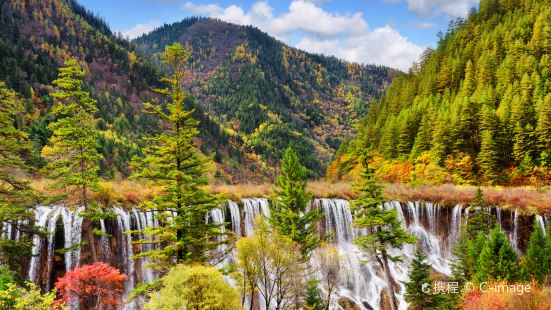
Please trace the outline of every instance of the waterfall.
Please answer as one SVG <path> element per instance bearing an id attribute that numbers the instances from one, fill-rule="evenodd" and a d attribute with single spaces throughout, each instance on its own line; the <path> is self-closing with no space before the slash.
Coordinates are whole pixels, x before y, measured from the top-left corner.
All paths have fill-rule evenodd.
<path id="1" fill-rule="evenodd" d="M 325 215 L 318 225 L 320 234 L 336 247 L 342 259 L 341 282 L 335 294 L 353 300 L 360 309 L 379 308 L 382 293 L 387 287 L 383 271 L 369 254 L 359 249 L 353 241 L 355 237 L 367 234 L 367 230 L 353 227 L 354 216 L 347 201 L 340 199 L 315 199 L 308 207 L 320 209 Z M 451 249 L 456 243 L 469 215 L 470 208 L 459 205 L 449 208 L 428 202 L 413 202 L 401 203 L 394 201 L 383 204 L 382 208 L 394 210 L 404 229 L 416 236 L 421 247 L 427 255 L 427 261 L 434 270 L 444 275 L 450 275 Z M 163 220 L 158 220 L 156 211 L 145 211 L 135 208 L 112 207 L 116 217 L 99 220 L 99 227 L 103 233 L 112 232 L 112 240 L 104 236 L 98 238 L 103 259 L 110 262 L 128 276 L 125 282 L 124 298 L 128 297 L 135 285 L 142 281 L 153 281 L 160 275 L 146 266 L 150 258 L 132 259 L 137 250 L 146 251 L 159 248 L 159 244 L 148 244 L 132 245 L 133 237 L 124 232 L 159 227 L 159 221 L 171 221 L 174 215 L 171 211 Z M 47 234 L 37 234 L 33 236 L 32 255 L 28 270 L 28 278 L 42 285 L 45 290 L 49 289 L 55 266 L 56 230 L 63 228 L 66 270 L 70 270 L 80 265 L 80 246 L 82 235 L 82 218 L 79 213 L 83 209 L 72 210 L 59 206 L 40 206 L 35 209 L 35 225 Z M 254 219 L 259 216 L 269 218 L 271 212 L 266 198 L 246 198 L 239 203 L 229 200 L 225 206 L 221 206 L 208 212 L 207 220 L 217 224 L 225 223 L 227 217 L 231 223 L 231 228 L 236 237 L 251 236 L 254 232 Z M 399 288 L 397 295 L 400 309 L 408 307 L 403 298 L 404 288 L 402 281 L 408 281 L 409 261 L 415 253 L 416 245 L 406 245 L 401 249 L 389 248 L 389 254 L 402 258 L 402 262 L 390 263 L 391 274 Z M 518 210 L 511 211 L 494 208 L 499 224 L 509 237 L 512 245 L 520 252 L 523 245 L 519 239 L 527 222 Z M 22 237 L 18 226 L 25 222 L 2 223 L 1 237 L 16 240 Z M 235 249 L 221 243 L 216 252 L 229 253 L 215 266 L 222 267 L 235 261 Z M 549 220 L 546 214 L 535 215 L 535 221 L 545 230 Z M 309 262 L 314 273 L 320 264 L 315 251 Z M 123 306 L 127 310 L 139 309 L 140 300 Z M 142 232 L 138 238 L 153 241 L 152 237 Z M 339 308 L 334 297 L 331 308 Z M 230 229 L 230 225 L 219 227 L 223 231 Z"/>
<path id="2" fill-rule="evenodd" d="M 380 293 L 386 286 L 385 280 L 378 275 L 373 265 L 362 263 L 370 259 L 353 242 L 355 235 L 353 228 L 353 217 L 347 201 L 340 199 L 315 199 L 314 206 L 321 209 L 324 213 L 324 217 L 322 224 L 326 236 L 331 236 L 333 245 L 337 248 L 342 259 L 341 277 L 341 286 L 338 293 L 341 295 L 357 301 L 365 301 L 371 305 L 379 305 L 380 301 Z M 312 255 L 311 260 L 311 265 L 315 268 L 321 264 L 317 260 L 317 255 Z"/>
<path id="3" fill-rule="evenodd" d="M 263 198 L 248 198 L 242 200 L 244 206 L 243 209 L 243 220 L 245 231 L 245 236 L 250 236 L 254 234 L 254 221 L 259 215 L 263 215 L 266 219 L 270 217 L 270 212 L 268 203 L 267 199 Z"/>
<path id="4" fill-rule="evenodd" d="M 118 238 L 119 242 L 118 246 L 120 255 L 122 259 L 122 265 L 123 269 L 121 271 L 128 275 L 125 281 L 125 290 L 123 294 L 124 299 L 128 297 L 131 291 L 135 286 L 135 268 L 133 256 L 132 237 L 124 232 L 131 230 L 130 216 L 128 212 L 123 209 L 119 207 L 114 207 L 113 210 L 116 215 L 116 219 L 118 228 Z"/>
<path id="5" fill-rule="evenodd" d="M 510 238 L 511 240 L 511 244 L 516 251 L 519 252 L 520 252 L 518 248 L 518 209 L 515 209 L 514 213 L 513 214 L 513 230 Z"/>
<path id="6" fill-rule="evenodd" d="M 100 243 L 103 260 L 106 262 L 109 262 L 111 257 L 111 251 L 108 236 L 107 238 L 107 233 L 104 219 L 100 219 L 100 226 L 102 234 Z"/>
<path id="7" fill-rule="evenodd" d="M 543 233 L 545 237 L 546 235 L 546 228 L 544 219 L 541 215 L 537 215 L 536 214 L 535 219 L 539 224 L 543 230 Z"/>
<path id="8" fill-rule="evenodd" d="M 80 246 L 82 234 L 82 227 L 83 217 L 79 215 L 84 209 L 81 207 L 76 210 L 70 210 L 66 208 L 61 208 L 62 219 L 64 227 L 64 236 L 65 241 L 64 245 L 65 249 L 71 249 L 65 252 L 65 256 L 66 270 L 70 271 L 79 266 L 80 264 L 80 255 L 81 253 Z"/>
<path id="9" fill-rule="evenodd" d="M 454 237 L 458 237 L 461 232 L 462 224 L 462 209 L 463 209 L 461 205 L 457 205 L 453 208 L 452 213 L 452 217 L 451 226 L 450 228 L 451 232 L 450 232 Z"/>
<path id="10" fill-rule="evenodd" d="M 241 215 L 238 204 L 232 201 L 233 200 L 228 200 L 228 207 L 230 211 L 232 230 L 237 238 L 241 237 Z"/>
<path id="11" fill-rule="evenodd" d="M 50 235 L 48 235 L 49 244 L 52 244 L 53 236 L 55 232 L 55 224 L 57 220 L 58 213 L 55 215 L 59 211 L 59 207 L 38 206 L 35 211 L 35 226 Z M 32 281 L 37 281 L 40 264 L 40 255 L 42 250 L 43 244 L 41 235 L 35 234 L 33 237 L 33 244 L 31 252 L 33 256 L 31 258 L 29 269 L 28 278 Z M 48 267 L 51 263 L 50 257 L 54 257 L 52 251 L 53 247 L 48 247 Z M 53 213 L 55 220 L 51 222 L 50 217 Z"/>
<path id="12" fill-rule="evenodd" d="M 47 257 L 47 273 L 45 289 L 48 290 L 50 289 L 50 282 L 52 271 L 54 255 L 55 255 L 54 250 L 54 244 L 55 234 L 57 226 L 57 222 L 60 214 L 61 214 L 62 208 L 60 207 L 53 207 L 48 220 L 47 229 L 48 235 L 47 240 L 48 249 L 46 253 Z"/>
<path id="13" fill-rule="evenodd" d="M 220 206 L 220 208 L 215 208 L 209 212 L 210 221 L 214 224 L 218 224 L 222 236 L 219 236 L 217 241 L 221 243 L 217 247 L 217 253 L 224 256 L 216 258 L 214 264 L 219 267 L 227 266 L 234 257 L 232 254 L 228 255 L 227 250 L 228 252 L 228 244 L 223 243 L 226 239 L 225 233 L 226 229 L 224 225 L 225 221 L 225 213 L 223 207 L 225 206 Z"/>

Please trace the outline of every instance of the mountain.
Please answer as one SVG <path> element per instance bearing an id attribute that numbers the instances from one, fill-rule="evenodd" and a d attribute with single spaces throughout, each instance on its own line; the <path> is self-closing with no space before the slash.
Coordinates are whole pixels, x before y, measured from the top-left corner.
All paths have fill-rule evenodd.
<path id="1" fill-rule="evenodd" d="M 320 176 L 342 140 L 352 136 L 351 124 L 360 115 L 365 112 L 368 102 L 380 94 L 396 71 L 382 67 L 351 64 L 332 58 L 309 54 L 289 47 L 255 28 L 234 25 L 211 19 L 193 18 L 159 28 L 150 34 L 131 42 L 112 32 L 104 20 L 88 11 L 75 0 L 24 0 L 20 1 L 0 0 L 0 79 L 26 99 L 22 124 L 33 142 L 36 154 L 27 160 L 38 169 L 44 164 L 39 152 L 48 142 L 51 134 L 46 126 L 53 120 L 50 111 L 53 102 L 49 94 L 58 69 L 68 57 L 77 57 L 87 72 L 85 83 L 99 107 L 97 115 L 100 132 L 100 150 L 104 157 L 100 171 L 102 177 L 129 176 L 131 158 L 141 152 L 142 138 L 155 133 L 160 124 L 142 111 L 143 104 L 157 97 L 151 89 L 159 86 L 159 78 L 164 70 L 156 55 L 168 44 L 178 41 L 189 44 L 193 51 L 190 61 L 188 79 L 184 82 L 191 94 L 186 103 L 195 110 L 194 117 L 200 120 L 200 147 L 204 153 L 213 157 L 217 167 L 216 177 L 225 182 L 270 178 L 283 151 L 289 144 L 300 153 L 313 176 Z"/>
<path id="2" fill-rule="evenodd" d="M 159 67 L 147 58 L 139 55 L 128 41 L 110 31 L 107 23 L 73 0 L 16 1 L 0 0 L 0 79 L 26 99 L 26 105 L 22 123 L 34 143 L 35 153 L 29 160 L 36 169 L 44 164 L 39 154 L 42 147 L 48 143 L 51 134 L 46 125 L 52 121 L 50 110 L 53 102 L 49 95 L 51 83 L 57 75 L 58 69 L 68 57 L 76 57 L 88 73 L 85 80 L 88 89 L 98 104 L 98 127 L 101 131 L 99 139 L 103 156 L 100 172 L 103 177 L 110 178 L 118 174 L 124 177 L 130 175 L 129 163 L 134 155 L 140 154 L 142 138 L 155 132 L 158 127 L 156 121 L 142 111 L 143 103 L 156 97 L 151 88 L 159 86 Z M 195 110 L 194 117 L 200 120 L 200 145 L 203 152 L 213 155 L 223 167 L 231 167 L 230 163 L 241 167 L 245 174 L 259 164 L 247 158 L 242 150 L 242 141 L 225 133 L 220 127 L 202 108 L 195 98 L 189 97 L 186 103 Z"/>
<path id="3" fill-rule="evenodd" d="M 188 45 L 193 50 L 189 64 L 189 79 L 185 81 L 185 85 L 204 107 L 206 111 L 230 133 L 235 133 L 243 139 L 246 149 L 263 162 L 264 171 L 269 174 L 273 170 L 286 147 L 290 144 L 300 155 L 305 165 L 310 169 L 312 176 L 320 176 L 341 142 L 353 136 L 352 126 L 355 120 L 364 113 L 370 101 L 380 95 L 397 71 L 381 66 L 348 63 L 335 58 L 312 54 L 290 47 L 252 26 L 240 26 L 209 18 L 189 18 L 180 22 L 163 26 L 133 41 L 137 48 L 158 63 L 158 53 L 164 50 L 165 45 L 177 42 Z"/>
<path id="4" fill-rule="evenodd" d="M 473 10 L 466 19 L 459 19 L 451 23 L 447 32 L 440 35 L 437 48 L 424 53 L 419 63 L 406 74 L 394 80 L 382 98 L 372 105 L 358 127 L 358 138 L 342 147 L 329 170 L 330 177 L 335 178 L 356 173 L 358 165 L 356 159 L 359 150 L 369 148 L 379 155 L 377 159 L 379 174 L 392 182 L 416 182 L 495 183 L 515 185 L 526 184 L 542 185 L 551 183 L 551 9 L 548 1 L 481 0 L 479 10 Z"/>
<path id="5" fill-rule="evenodd" d="M 143 58 L 136 57 L 127 41 L 114 35 L 104 21 L 88 12 L 76 2 L 71 0 L 65 1 L 54 0 L 36 1 L 28 0 L 20 1 L 0 0 L 0 79 L 26 99 L 26 111 L 23 117 L 26 121 L 26 126 L 38 154 L 43 146 L 48 143 L 51 134 L 46 126 L 53 119 L 49 113 L 52 103 L 49 93 L 51 89 L 51 82 L 56 78 L 58 69 L 67 57 L 77 57 L 88 73 L 86 77 L 87 86 L 99 105 L 98 126 L 102 131 L 100 138 L 102 151 L 106 160 L 102 162 L 102 174 L 107 177 L 112 176 L 116 170 L 124 175 L 128 174 L 127 162 L 138 151 L 135 143 L 141 135 L 156 127 L 155 121 L 141 112 L 142 101 L 152 98 L 153 93 L 148 88 L 156 83 L 158 75 L 155 65 Z M 35 164 L 38 168 L 41 164 L 37 154 Z"/>

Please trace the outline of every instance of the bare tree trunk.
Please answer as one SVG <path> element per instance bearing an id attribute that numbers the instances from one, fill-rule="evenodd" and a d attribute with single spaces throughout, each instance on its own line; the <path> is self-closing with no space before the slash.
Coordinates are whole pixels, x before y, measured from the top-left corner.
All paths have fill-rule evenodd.
<path id="1" fill-rule="evenodd" d="M 98 262 L 98 257 L 97 255 L 94 237 L 93 229 L 93 225 L 92 221 L 88 221 L 89 223 L 89 228 L 87 233 L 89 246 L 91 250 L 92 259 L 92 263 Z M 88 212 L 87 186 L 83 184 L 82 189 L 82 206 L 85 212 Z M 83 180 L 86 179 L 86 166 L 83 159 L 81 159 L 81 176 Z M 85 153 L 82 146 L 80 148 L 81 154 Z"/>
<path id="2" fill-rule="evenodd" d="M 89 228 L 87 233 L 88 237 L 88 241 L 91 252 L 92 259 L 92 263 L 100 261 L 98 259 L 98 257 L 96 248 L 96 244 L 93 231 L 93 224 L 91 221 L 87 221 L 89 222 Z"/>
<path id="3" fill-rule="evenodd" d="M 254 290 L 255 289 L 251 288 L 251 293 L 250 306 L 250 310 L 253 310 L 254 306 L 254 294 L 255 296 Z"/>
<path id="4" fill-rule="evenodd" d="M 385 274 L 387 281 L 388 286 L 388 290 L 391 302 L 391 306 L 392 310 L 398 310 L 396 297 L 394 291 L 394 281 L 390 273 L 390 269 L 388 263 L 388 257 L 386 251 L 387 250 L 382 250 L 381 253 L 382 259 L 380 259 L 381 264 L 382 263 Z"/>

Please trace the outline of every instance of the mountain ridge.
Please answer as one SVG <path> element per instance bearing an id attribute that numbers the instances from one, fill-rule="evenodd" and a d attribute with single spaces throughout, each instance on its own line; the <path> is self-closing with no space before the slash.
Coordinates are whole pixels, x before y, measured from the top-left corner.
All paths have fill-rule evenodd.
<path id="1" fill-rule="evenodd" d="M 204 153 L 214 158 L 217 166 L 213 171 L 221 182 L 242 182 L 256 176 L 260 180 L 273 177 L 282 151 L 290 144 L 303 157 L 312 177 L 320 177 L 341 142 L 353 137 L 352 123 L 398 72 L 385 67 L 350 64 L 333 58 L 310 54 L 291 48 L 253 27 L 240 26 L 206 18 L 193 18 L 162 27 L 153 32 L 166 31 L 166 39 L 160 40 L 148 49 L 144 38 L 159 39 L 149 34 L 131 42 L 112 32 L 107 23 L 74 0 L 16 1 L 0 0 L 0 24 L 5 30 L 0 37 L 0 78 L 25 98 L 24 126 L 35 146 L 35 155 L 29 159 L 37 169 L 44 163 L 39 150 L 49 142 L 50 133 L 47 127 L 52 118 L 49 112 L 53 101 L 49 95 L 57 70 L 68 57 L 76 57 L 87 72 L 85 83 L 100 108 L 97 114 L 101 154 L 105 158 L 100 164 L 100 174 L 106 178 L 130 175 L 129 163 L 134 155 L 140 155 L 141 137 L 153 134 L 158 128 L 156 121 L 142 111 L 143 102 L 158 98 L 151 89 L 160 85 L 159 79 L 164 68 L 160 66 L 156 53 L 175 41 L 189 42 L 194 51 L 190 64 L 190 75 L 184 83 L 192 95 L 187 100 L 188 107 L 196 109 L 194 116 L 200 120 L 200 147 Z M 180 36 L 188 33 L 187 41 Z"/>
<path id="2" fill-rule="evenodd" d="M 164 25 L 132 41 L 138 49 L 158 62 L 158 54 L 165 45 L 176 41 L 188 45 L 193 51 L 189 64 L 190 79 L 185 83 L 193 95 L 199 98 L 208 112 L 228 128 L 242 135 L 248 147 L 258 154 L 271 166 L 275 166 L 285 147 L 289 144 L 296 148 L 308 167 L 320 176 L 340 143 L 353 136 L 351 119 L 355 119 L 364 112 L 369 101 L 377 97 L 398 71 L 382 66 L 356 64 L 321 55 L 311 54 L 291 47 L 252 26 L 237 25 L 210 18 L 193 17 L 168 25 Z M 277 136 L 289 136 L 283 141 L 277 141 Z M 293 144 L 291 137 L 296 136 L 300 142 Z"/>

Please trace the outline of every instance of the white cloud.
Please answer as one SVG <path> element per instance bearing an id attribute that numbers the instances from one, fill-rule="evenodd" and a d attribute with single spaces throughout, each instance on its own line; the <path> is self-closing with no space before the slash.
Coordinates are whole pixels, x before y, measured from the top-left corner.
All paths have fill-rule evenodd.
<path id="1" fill-rule="evenodd" d="M 408 6 L 408 10 L 425 16 L 429 15 L 433 15 L 446 14 L 452 17 L 466 17 L 470 9 L 477 6 L 480 0 L 406 0 Z M 383 0 L 386 2 L 389 2 L 393 3 L 401 1 L 399 0 Z"/>
<path id="2" fill-rule="evenodd" d="M 368 26 L 363 18 L 362 13 L 356 13 L 352 15 L 341 15 L 324 11 L 313 2 L 301 0 L 296 0 L 291 2 L 287 12 L 277 17 L 273 17 L 272 10 L 267 1 L 260 1 L 253 4 L 250 10 L 246 12 L 240 7 L 233 5 L 224 8 L 216 4 L 198 5 L 188 2 L 183 7 L 187 9 L 199 14 L 203 14 L 230 22 L 240 24 L 254 25 L 276 36 L 284 36 L 296 31 L 304 31 L 308 33 L 324 37 L 345 34 L 356 34 L 367 31 Z"/>
<path id="3" fill-rule="evenodd" d="M 150 32 L 161 25 L 158 21 L 149 21 L 149 22 L 142 24 L 136 24 L 135 26 L 128 30 L 122 31 L 123 36 L 132 39 L 136 38 L 143 34 Z"/>
<path id="4" fill-rule="evenodd" d="M 390 26 L 370 30 L 361 12 L 344 15 L 326 11 L 317 5 L 315 1 L 293 0 L 289 5 L 288 10 L 277 16 L 273 16 L 273 10 L 267 1 L 261 1 L 254 3 L 248 11 L 236 5 L 232 5 L 225 7 L 215 4 L 197 5 L 191 2 L 185 3 L 184 8 L 198 14 L 214 17 L 229 22 L 245 25 L 253 25 L 280 39 L 285 40 L 295 34 L 303 37 L 296 46 L 310 52 L 331 55 L 350 61 L 364 63 L 372 63 L 385 65 L 403 70 L 407 70 L 413 61 L 417 60 L 423 48 L 411 42 Z"/>
<path id="5" fill-rule="evenodd" d="M 423 48 L 413 43 L 389 26 L 377 28 L 362 35 L 344 38 L 330 39 L 325 39 L 305 38 L 296 46 L 302 49 L 315 53 L 330 54 L 343 59 L 350 61 L 362 63 L 374 63 L 396 68 L 405 71 L 411 66 L 412 62 L 418 59 L 423 50 Z"/>

